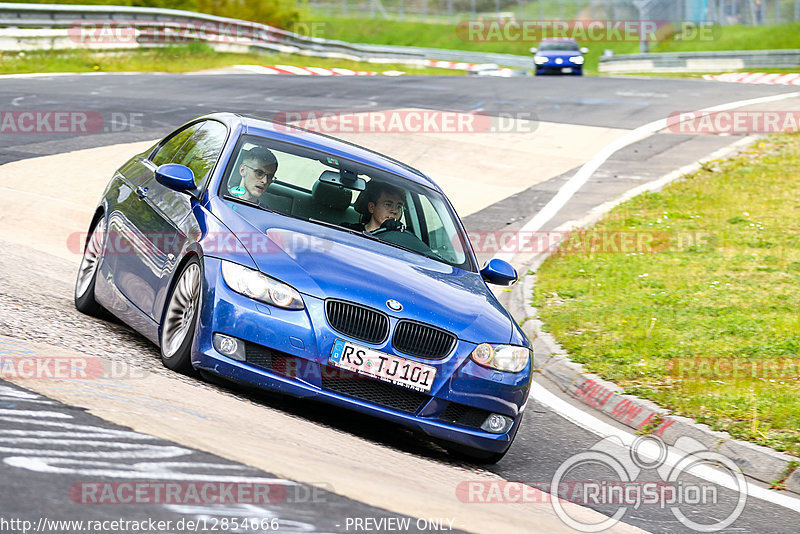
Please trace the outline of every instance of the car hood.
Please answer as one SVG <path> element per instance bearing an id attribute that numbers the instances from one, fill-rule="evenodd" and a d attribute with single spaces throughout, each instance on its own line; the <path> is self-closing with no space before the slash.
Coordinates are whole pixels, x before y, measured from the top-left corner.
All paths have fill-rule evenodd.
<path id="1" fill-rule="evenodd" d="M 475 342 L 507 343 L 512 336 L 512 320 L 483 281 L 479 273 L 470 272 L 382 243 L 334 229 L 313 225 L 313 232 L 287 228 L 269 228 L 265 232 L 271 246 L 249 252 L 261 271 L 295 287 L 300 292 L 320 299 L 335 298 L 354 302 L 374 308 L 394 317 L 410 319 L 432 324 L 449 331 L 466 341 Z M 399 312 L 390 311 L 386 303 L 390 298 L 400 302 L 404 308 Z"/>

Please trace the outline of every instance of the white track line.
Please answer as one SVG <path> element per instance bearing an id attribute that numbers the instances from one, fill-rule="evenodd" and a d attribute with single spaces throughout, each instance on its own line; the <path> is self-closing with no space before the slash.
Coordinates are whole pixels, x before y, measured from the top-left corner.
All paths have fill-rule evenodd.
<path id="1" fill-rule="evenodd" d="M 597 169 L 615 153 L 625 147 L 667 127 L 669 119 L 665 118 L 648 123 L 629 132 L 603 148 L 591 159 L 586 163 L 562 186 L 554 197 L 531 219 L 517 232 L 521 234 L 536 232 L 558 213 L 589 179 Z M 724 111 L 740 107 L 783 100 L 800 96 L 800 92 L 793 92 L 784 94 L 732 102 L 696 111 L 695 113 L 707 113 Z M 494 255 L 492 259 L 501 259 L 509 262 L 513 259 L 514 253 L 501 251 Z"/>

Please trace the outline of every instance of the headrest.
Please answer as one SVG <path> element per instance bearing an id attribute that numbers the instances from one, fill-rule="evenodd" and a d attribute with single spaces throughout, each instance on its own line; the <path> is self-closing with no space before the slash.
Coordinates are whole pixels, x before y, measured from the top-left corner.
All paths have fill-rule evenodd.
<path id="1" fill-rule="evenodd" d="M 318 180 L 314 184 L 312 190 L 312 198 L 314 202 L 338 210 L 344 210 L 349 206 L 352 198 L 352 192 L 338 185 L 323 182 Z M 333 173 L 333 171 L 324 171 L 324 173 Z"/>
<path id="2" fill-rule="evenodd" d="M 377 186 L 377 182 L 371 180 L 367 184 L 365 190 L 361 191 L 354 203 L 354 208 L 357 212 L 366 217 L 370 217 L 370 213 L 368 209 L 369 200 L 371 191 Z"/>

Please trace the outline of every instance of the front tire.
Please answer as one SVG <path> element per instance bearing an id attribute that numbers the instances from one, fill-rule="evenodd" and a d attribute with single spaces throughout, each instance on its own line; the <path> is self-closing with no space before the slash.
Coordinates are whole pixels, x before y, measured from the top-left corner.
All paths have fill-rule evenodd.
<path id="1" fill-rule="evenodd" d="M 85 314 L 93 316 L 101 316 L 104 308 L 95 300 L 95 285 L 99 264 L 102 258 L 103 242 L 105 231 L 105 218 L 103 215 L 93 227 L 85 245 L 82 260 L 79 268 L 75 286 L 74 301 L 76 309 Z"/>
<path id="2" fill-rule="evenodd" d="M 192 346 L 197 323 L 199 319 L 201 302 L 202 270 L 198 258 L 192 258 L 183 268 L 177 277 L 170 291 L 161 327 L 160 342 L 162 364 L 168 368 L 175 371 L 187 374 L 192 371 L 191 358 Z"/>

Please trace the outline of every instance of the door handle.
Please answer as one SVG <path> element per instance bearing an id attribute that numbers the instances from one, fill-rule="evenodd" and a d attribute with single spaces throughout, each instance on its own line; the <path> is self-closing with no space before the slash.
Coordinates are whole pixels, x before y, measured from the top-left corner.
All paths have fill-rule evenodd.
<path id="1" fill-rule="evenodd" d="M 139 199 L 142 200 L 147 197 L 148 188 L 146 187 L 141 187 L 141 186 L 136 189 L 136 193 Z"/>

